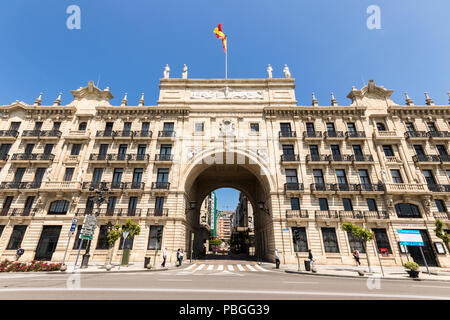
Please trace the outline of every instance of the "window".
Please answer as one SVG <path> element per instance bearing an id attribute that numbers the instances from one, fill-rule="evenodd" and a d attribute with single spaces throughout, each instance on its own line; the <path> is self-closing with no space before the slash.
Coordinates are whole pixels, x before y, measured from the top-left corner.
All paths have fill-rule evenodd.
<path id="1" fill-rule="evenodd" d="M 101 225 L 100 227 L 96 249 L 105 250 L 105 249 L 109 249 L 109 245 L 107 237 L 108 232 L 107 225 Z"/>
<path id="2" fill-rule="evenodd" d="M 307 240 L 306 229 L 303 227 L 292 227 L 293 240 L 294 248 L 295 252 L 308 252 L 308 245 Z"/>
<path id="3" fill-rule="evenodd" d="M 435 132 L 437 131 L 434 123 L 432 122 L 427 122 L 427 125 L 430 132 Z"/>
<path id="4" fill-rule="evenodd" d="M 14 180 L 12 181 L 17 182 L 21 182 L 22 179 L 25 172 L 26 168 L 17 168 L 14 175 Z"/>
<path id="5" fill-rule="evenodd" d="M 394 156 L 393 150 L 391 145 L 383 145 L 383 149 L 385 156 Z"/>
<path id="6" fill-rule="evenodd" d="M 403 183 L 403 179 L 402 178 L 399 170 L 395 169 L 391 169 L 390 172 L 391 170 L 391 176 L 393 180 L 394 183 Z"/>
<path id="7" fill-rule="evenodd" d="M 116 196 L 113 196 L 109 197 L 107 205 L 107 214 L 109 215 L 113 215 L 116 205 L 117 201 L 117 197 Z"/>
<path id="8" fill-rule="evenodd" d="M 120 184 L 121 182 L 123 171 L 123 169 L 121 168 L 115 168 L 114 170 L 112 183 L 115 184 Z"/>
<path id="9" fill-rule="evenodd" d="M 169 170 L 170 169 L 163 168 L 165 169 L 160 168 L 159 170 L 158 168 L 157 178 L 157 182 L 168 182 Z"/>
<path id="10" fill-rule="evenodd" d="M 386 128 L 384 124 L 380 122 L 376 123 L 377 130 L 380 131 L 386 131 Z"/>
<path id="11" fill-rule="evenodd" d="M 4 201 L 3 204 L 1 212 L 1 215 L 6 215 L 9 210 L 13 200 L 13 196 L 7 196 Z"/>
<path id="12" fill-rule="evenodd" d="M 72 147 L 71 151 L 71 155 L 79 155 L 80 153 L 81 148 L 81 144 L 73 144 Z"/>
<path id="13" fill-rule="evenodd" d="M 61 123 L 62 122 L 54 122 L 53 125 L 53 130 L 56 131 L 60 129 Z"/>
<path id="14" fill-rule="evenodd" d="M 33 150 L 34 146 L 34 144 L 27 144 L 25 148 L 25 154 L 31 154 Z"/>
<path id="15" fill-rule="evenodd" d="M 352 202 L 350 198 L 344 198 L 342 199 L 343 203 L 344 211 L 353 211 L 353 209 Z"/>
<path id="16" fill-rule="evenodd" d="M 321 169 L 314 169 L 313 172 L 314 179 L 314 183 L 317 185 L 324 185 L 325 183 L 322 171 Z"/>
<path id="17" fill-rule="evenodd" d="M 43 123 L 41 122 L 35 122 L 34 130 L 41 130 L 42 126 Z"/>
<path id="18" fill-rule="evenodd" d="M 145 155 L 146 151 L 146 145 L 144 144 L 139 144 L 138 147 L 137 152 L 138 156 L 142 156 Z"/>
<path id="19" fill-rule="evenodd" d="M 147 122 L 143 122 L 141 127 L 141 131 L 144 132 L 149 132 L 150 126 L 151 125 Z"/>
<path id="20" fill-rule="evenodd" d="M 85 122 L 81 122 L 79 125 L 78 130 L 81 131 L 85 131 L 87 128 L 87 123 Z"/>
<path id="21" fill-rule="evenodd" d="M 280 130 L 283 132 L 291 132 L 291 127 L 290 123 L 280 123 Z"/>
<path id="22" fill-rule="evenodd" d="M 437 208 L 439 212 L 447 212 L 447 209 L 444 201 L 439 199 L 435 199 L 435 203 Z"/>
<path id="23" fill-rule="evenodd" d="M 330 253 L 339 253 L 339 250 L 335 228 L 322 228 L 322 234 L 325 252 Z"/>
<path id="24" fill-rule="evenodd" d="M 1 236 L 3 232 L 5 225 L 0 225 L 0 239 L 1 237 Z"/>
<path id="25" fill-rule="evenodd" d="M 286 182 L 289 183 L 298 183 L 297 172 L 297 170 L 295 169 L 287 169 L 285 170 L 286 178 Z"/>
<path id="26" fill-rule="evenodd" d="M 354 145 L 352 146 L 354 153 L 354 155 L 357 156 L 361 156 L 363 155 L 361 146 L 359 145 Z"/>
<path id="27" fill-rule="evenodd" d="M 335 132 L 335 128 L 334 123 L 328 122 L 330 123 L 326 123 L 327 131 L 329 133 L 333 133 Z"/>
<path id="28" fill-rule="evenodd" d="M 450 170 L 445 171 L 447 172 L 447 176 L 450 181 Z"/>
<path id="29" fill-rule="evenodd" d="M 319 150 L 317 145 L 310 145 L 309 147 L 311 156 L 312 158 L 320 156 L 319 155 Z"/>
<path id="30" fill-rule="evenodd" d="M 171 151 L 172 145 L 161 145 L 160 150 L 160 154 L 165 155 L 170 155 L 171 153 Z"/>
<path id="31" fill-rule="evenodd" d="M 149 240 L 148 245 L 148 249 L 151 250 L 160 250 L 161 248 L 161 243 L 163 231 L 163 226 L 151 226 L 150 229 Z M 158 234 L 160 234 L 160 236 L 158 239 Z"/>
<path id="32" fill-rule="evenodd" d="M 354 123 L 347 123 L 347 127 L 349 132 L 356 132 L 356 128 Z"/>
<path id="33" fill-rule="evenodd" d="M 112 131 L 113 127 L 113 122 L 107 122 L 105 126 L 105 131 L 110 132 Z"/>
<path id="34" fill-rule="evenodd" d="M 344 186 L 348 184 L 346 177 L 345 170 L 343 169 L 336 169 L 336 173 L 337 181 L 340 187 L 344 185 Z"/>
<path id="35" fill-rule="evenodd" d="M 257 123 L 250 123 L 250 131 L 254 133 L 260 132 L 259 131 L 259 124 Z"/>
<path id="36" fill-rule="evenodd" d="M 64 181 L 72 181 L 74 170 L 74 168 L 66 168 L 64 178 L 63 182 Z"/>
<path id="37" fill-rule="evenodd" d="M 448 156 L 448 154 L 445 146 L 443 145 L 436 145 L 436 148 L 440 156 Z"/>
<path id="38" fill-rule="evenodd" d="M 294 146 L 292 145 L 282 145 L 283 153 L 283 155 L 293 155 L 294 153 Z"/>
<path id="39" fill-rule="evenodd" d="M 25 203 L 24 208 L 24 214 L 25 212 L 27 214 L 31 212 L 32 206 L 34 202 L 35 198 L 35 196 L 28 196 Z"/>
<path id="40" fill-rule="evenodd" d="M 21 244 L 26 231 L 27 226 L 25 225 L 15 225 L 13 229 L 9 242 L 7 246 L 6 250 L 15 250 L 21 247 Z"/>
<path id="41" fill-rule="evenodd" d="M 97 183 L 101 182 L 102 175 L 103 171 L 103 168 L 94 168 L 93 176 L 92 181 L 93 183 Z"/>
<path id="42" fill-rule="evenodd" d="M 421 215 L 418 207 L 415 205 L 407 203 L 400 203 L 395 205 L 395 209 L 398 217 L 401 218 L 421 218 Z"/>
<path id="43" fill-rule="evenodd" d="M 346 234 L 348 235 L 348 239 L 351 251 L 356 250 L 357 250 L 361 253 L 366 253 L 365 248 L 363 244 L 362 240 L 354 236 L 353 235 L 350 231 Z"/>
<path id="44" fill-rule="evenodd" d="M 36 171 L 34 178 L 34 182 L 38 182 L 38 183 L 42 182 L 43 177 L 46 170 L 46 168 L 37 168 Z"/>
<path id="45" fill-rule="evenodd" d="M 0 155 L 7 155 L 11 147 L 11 144 L 2 144 L 0 147 Z"/>
<path id="46" fill-rule="evenodd" d="M 408 122 L 406 123 L 405 123 L 407 131 L 414 132 L 415 130 L 415 128 L 413 124 L 414 123 Z"/>
<path id="47" fill-rule="evenodd" d="M 48 214 L 66 214 L 69 208 L 69 201 L 65 200 L 58 200 L 51 203 L 48 212 Z"/>
<path id="48" fill-rule="evenodd" d="M 132 181 L 133 185 L 138 186 L 140 186 L 140 184 L 142 180 L 143 173 L 143 169 L 141 168 L 135 168 L 133 173 L 133 177 Z"/>
<path id="49" fill-rule="evenodd" d="M 203 132 L 204 130 L 204 123 L 202 122 L 197 122 L 199 123 L 195 123 L 195 131 L 198 132 Z"/>
<path id="50" fill-rule="evenodd" d="M 294 198 L 290 198 L 291 208 L 291 210 L 300 210 L 300 203 L 299 198 L 293 197 Z"/>
<path id="51" fill-rule="evenodd" d="M 369 198 L 367 199 L 366 200 L 369 212 L 370 211 L 378 211 L 378 210 L 375 199 Z"/>
<path id="52" fill-rule="evenodd" d="M 18 131 L 21 124 L 21 122 L 12 122 L 10 128 L 10 130 L 14 131 Z"/>
<path id="53" fill-rule="evenodd" d="M 420 145 L 416 145 L 412 146 L 414 147 L 416 154 L 417 155 L 423 155 L 425 154 L 422 146 Z"/>
<path id="54" fill-rule="evenodd" d="M 138 198 L 136 197 L 130 197 L 129 199 L 128 210 L 128 214 L 130 215 L 134 215 L 136 212 L 137 205 L 138 201 Z"/>
<path id="55" fill-rule="evenodd" d="M 309 122 L 307 123 L 306 124 L 306 129 L 308 133 L 314 133 L 315 131 L 314 123 Z"/>
<path id="56" fill-rule="evenodd" d="M 127 147 L 128 147 L 127 144 L 121 144 L 119 145 L 118 154 L 118 160 L 124 160 L 126 159 Z"/>
<path id="57" fill-rule="evenodd" d="M 101 144 L 99 149 L 99 153 L 102 155 L 106 155 L 108 150 L 109 145 L 107 144 Z"/>
<path id="58" fill-rule="evenodd" d="M 319 207 L 321 211 L 328 211 L 329 209 L 328 202 L 326 198 L 321 198 L 317 199 L 319 200 Z"/>
<path id="59" fill-rule="evenodd" d="M 124 133 L 126 133 L 128 136 L 131 130 L 131 122 L 125 122 L 124 125 L 123 129 Z"/>
<path id="60" fill-rule="evenodd" d="M 77 249 L 78 250 L 80 246 L 81 242 L 80 235 L 82 227 L 82 225 L 78 225 L 77 227 L 77 231 L 73 247 L 73 249 Z M 88 241 L 83 241 L 81 248 L 81 249 L 85 250 L 87 247 Z"/>
<path id="61" fill-rule="evenodd" d="M 335 159 L 341 155 L 340 150 L 340 149 L 339 145 L 331 145 L 331 149 L 334 160 Z"/>
<path id="62" fill-rule="evenodd" d="M 88 213 L 92 213 L 92 212 L 94 208 L 94 197 L 90 196 L 87 199 L 86 203 L 86 207 L 85 212 Z"/>
<path id="63" fill-rule="evenodd" d="M 163 215 L 164 201 L 164 197 L 156 197 L 155 204 L 155 216 L 161 216 Z"/>
<path id="64" fill-rule="evenodd" d="M 173 122 L 167 123 L 169 122 L 165 122 L 163 126 L 163 131 L 170 132 L 172 132 L 174 129 L 174 124 Z"/>
<path id="65" fill-rule="evenodd" d="M 359 169 L 358 171 L 360 178 L 361 184 L 366 186 L 371 185 L 371 181 L 369 175 L 368 176 L 368 171 L 365 169 Z"/>
<path id="66" fill-rule="evenodd" d="M 375 236 L 375 238 L 378 250 L 379 250 L 382 248 L 388 249 L 387 250 L 390 255 L 391 253 L 392 255 L 391 245 L 390 247 L 389 239 L 386 232 L 386 229 L 382 228 L 373 228 L 372 231 L 374 232 Z"/>
<path id="67" fill-rule="evenodd" d="M 436 183 L 434 176 L 431 170 L 423 170 L 423 173 L 425 178 L 428 185 L 435 185 Z"/>
<path id="68" fill-rule="evenodd" d="M 54 146 L 53 144 L 46 144 L 44 148 L 44 154 L 47 155 L 51 154 L 52 151 Z"/>

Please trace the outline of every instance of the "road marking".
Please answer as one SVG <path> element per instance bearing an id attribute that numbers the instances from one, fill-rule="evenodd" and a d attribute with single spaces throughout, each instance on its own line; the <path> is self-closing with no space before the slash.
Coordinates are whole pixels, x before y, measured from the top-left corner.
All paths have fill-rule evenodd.
<path id="1" fill-rule="evenodd" d="M 209 271 L 213 269 L 214 267 L 214 265 L 209 265 L 206 270 Z"/>
<path id="2" fill-rule="evenodd" d="M 286 283 L 299 284 L 318 284 L 318 282 L 301 282 L 289 281 L 285 281 L 282 283 Z"/>
<path id="3" fill-rule="evenodd" d="M 183 270 L 189 270 L 193 268 L 195 265 L 196 267 L 196 264 L 192 264 L 194 265 L 191 265 L 188 267 Z"/>
<path id="4" fill-rule="evenodd" d="M 232 265 L 228 265 L 228 270 L 230 271 L 234 271 L 234 269 Z"/>
<path id="5" fill-rule="evenodd" d="M 162 288 L 44 288 L 22 288 L 0 289 L 0 293 L 23 292 L 62 292 L 66 291 L 93 292 L 160 292 L 183 293 L 211 293 L 224 294 L 222 293 L 237 294 L 266 295 L 290 295 L 321 296 L 354 297 L 358 298 L 362 297 L 367 298 L 380 298 L 425 299 L 448 300 L 450 299 L 448 296 L 432 296 L 418 295 L 396 294 L 381 294 L 358 292 L 353 292 L 349 293 L 345 292 L 326 292 L 304 291 L 259 290 L 246 290 L 224 289 L 206 289 Z"/>
<path id="6" fill-rule="evenodd" d="M 436 288 L 441 288 L 450 289 L 450 287 L 446 286 L 432 286 L 416 285 L 410 285 L 413 287 L 421 287 Z"/>
<path id="7" fill-rule="evenodd" d="M 247 264 L 246 263 L 246 267 L 252 271 L 254 272 L 257 270 L 255 269 L 251 266 L 252 265 Z"/>
<path id="8" fill-rule="evenodd" d="M 267 272 L 269 271 L 265 269 L 259 266 L 260 265 L 256 265 L 254 266 L 262 271 Z"/>
<path id="9" fill-rule="evenodd" d="M 245 268 L 241 267 L 243 266 L 239 264 L 237 266 L 240 271 L 245 271 Z"/>
<path id="10" fill-rule="evenodd" d="M 206 265 L 205 264 L 201 264 L 201 265 L 197 267 L 194 271 L 200 271 L 198 270 L 204 269 L 202 268 Z"/>
<path id="11" fill-rule="evenodd" d="M 219 271 L 221 271 L 225 268 L 224 267 L 223 265 L 219 265 L 218 268 Z"/>

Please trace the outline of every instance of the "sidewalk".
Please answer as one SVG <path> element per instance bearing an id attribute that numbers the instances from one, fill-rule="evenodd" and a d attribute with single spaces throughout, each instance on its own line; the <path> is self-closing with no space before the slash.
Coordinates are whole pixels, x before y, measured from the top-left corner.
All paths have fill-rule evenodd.
<path id="1" fill-rule="evenodd" d="M 372 274 L 368 274 L 368 266 L 358 266 L 360 267 L 341 265 L 316 265 L 315 267 L 317 271 L 316 273 L 309 271 L 305 271 L 304 263 L 300 265 L 300 271 L 298 271 L 298 264 L 280 265 L 280 269 L 275 269 L 275 264 L 263 263 L 262 266 L 269 270 L 282 272 L 302 274 L 340 277 L 355 278 L 382 277 L 386 279 L 401 280 L 412 280 L 404 267 L 398 266 L 387 266 L 383 267 L 384 275 L 383 277 L 381 269 L 379 266 L 372 266 Z M 419 267 L 420 272 L 419 278 L 414 280 L 427 280 L 450 281 L 450 268 L 442 268 L 430 267 L 429 269 L 431 274 L 429 275 L 425 267 Z M 358 270 L 366 272 L 364 276 L 358 275 Z"/>
<path id="2" fill-rule="evenodd" d="M 113 263 L 113 268 L 108 271 L 104 267 L 104 263 L 97 262 L 93 262 L 88 265 L 88 268 L 80 269 L 78 264 L 76 271 L 85 274 L 108 273 L 116 273 L 139 272 L 147 272 L 166 271 L 170 268 L 175 268 L 175 263 L 167 263 L 165 268 L 161 268 L 160 263 L 156 263 L 155 269 L 150 269 L 144 268 L 144 263 L 131 263 L 127 266 L 120 266 L 120 269 L 118 263 Z M 73 263 L 67 265 L 67 271 L 62 271 L 44 272 L 47 273 L 74 273 L 74 268 Z"/>

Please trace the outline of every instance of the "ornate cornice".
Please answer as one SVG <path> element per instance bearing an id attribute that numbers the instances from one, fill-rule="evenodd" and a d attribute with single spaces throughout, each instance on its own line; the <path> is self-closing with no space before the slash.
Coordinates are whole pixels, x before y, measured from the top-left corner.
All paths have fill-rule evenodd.
<path id="1" fill-rule="evenodd" d="M 389 106 L 387 109 L 388 113 L 401 117 L 404 116 L 409 116 L 413 115 L 418 116 L 433 115 L 446 116 L 450 116 L 450 105 L 435 106 L 431 106 L 427 105 L 421 106 L 413 105 L 415 106 Z"/>
<path id="2" fill-rule="evenodd" d="M 334 106 L 313 106 L 299 106 L 293 107 L 265 107 L 263 111 L 265 116 L 285 115 L 294 116 L 299 116 L 303 117 L 308 116 L 323 116 L 336 115 L 343 116 L 347 115 L 364 116 L 367 107 L 347 106 L 338 107 Z"/>
<path id="3" fill-rule="evenodd" d="M 96 107 L 98 117 L 101 117 L 105 115 L 124 116 L 189 116 L 190 108 L 185 106 L 175 107 L 148 106 L 113 106 L 109 107 L 101 106 Z"/>
<path id="4" fill-rule="evenodd" d="M 80 87 L 79 89 L 70 91 L 75 99 L 81 99 L 85 97 L 90 95 L 94 95 L 98 97 L 100 99 L 108 101 L 112 99 L 114 97 L 113 96 L 109 90 L 109 88 L 107 88 L 103 91 L 96 87 L 95 86 L 92 80 L 90 80 L 87 87 Z"/>

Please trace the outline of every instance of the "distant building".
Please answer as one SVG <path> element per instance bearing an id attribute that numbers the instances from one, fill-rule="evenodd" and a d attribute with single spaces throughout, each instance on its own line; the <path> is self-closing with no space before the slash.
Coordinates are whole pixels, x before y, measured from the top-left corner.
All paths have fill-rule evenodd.
<path id="1" fill-rule="evenodd" d="M 231 231 L 232 217 L 234 213 L 234 211 L 219 211 L 217 218 L 217 237 L 225 241 L 231 239 Z"/>

